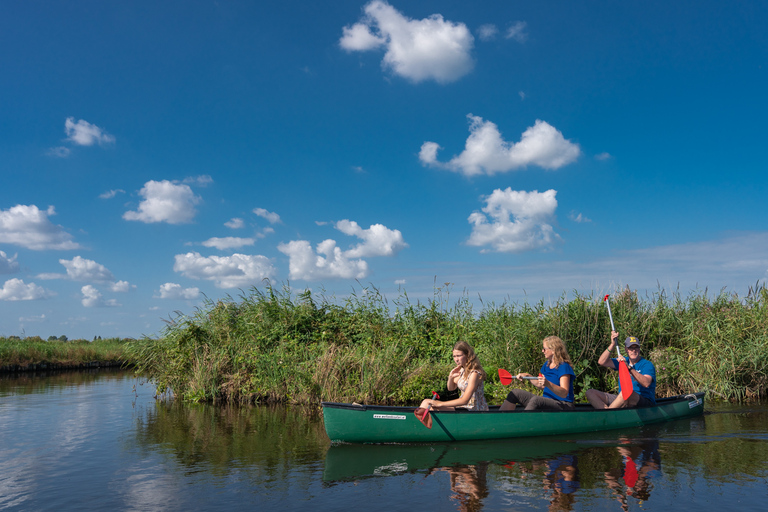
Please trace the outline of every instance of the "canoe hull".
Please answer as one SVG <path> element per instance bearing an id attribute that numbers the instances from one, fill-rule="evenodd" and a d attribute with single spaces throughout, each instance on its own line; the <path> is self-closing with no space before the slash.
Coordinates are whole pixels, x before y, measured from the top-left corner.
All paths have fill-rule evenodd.
<path id="1" fill-rule="evenodd" d="M 525 411 L 519 410 L 502 412 L 496 407 L 487 412 L 456 411 L 452 412 L 431 412 L 433 424 L 431 429 L 426 428 L 413 414 L 414 408 L 331 403 L 326 401 L 322 404 L 326 433 L 332 442 L 365 443 L 423 443 L 501 439 L 536 436 L 559 435 L 627 428 L 701 415 L 704 407 L 704 392 L 659 399 L 655 407 L 611 410 L 595 410 L 587 404 L 578 404 L 575 411 Z"/>

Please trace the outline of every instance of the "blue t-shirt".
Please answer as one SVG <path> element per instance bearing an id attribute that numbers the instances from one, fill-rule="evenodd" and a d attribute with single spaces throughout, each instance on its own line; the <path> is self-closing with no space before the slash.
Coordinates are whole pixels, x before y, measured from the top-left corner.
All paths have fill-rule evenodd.
<path id="1" fill-rule="evenodd" d="M 653 377 L 651 383 L 647 388 L 640 385 L 638 381 L 633 376 L 632 378 L 633 390 L 641 396 L 646 398 L 654 404 L 656 403 L 655 397 L 656 381 L 656 377 L 655 366 L 648 359 L 640 358 L 634 365 L 634 369 L 641 374 Z M 613 358 L 614 367 L 617 371 L 619 367 L 618 359 Z M 619 395 L 621 392 L 621 384 L 619 381 Z"/>
<path id="2" fill-rule="evenodd" d="M 549 367 L 549 362 L 545 362 L 540 371 L 547 380 L 559 386 L 560 384 L 560 377 L 564 375 L 570 375 L 571 377 L 569 385 L 568 394 L 565 398 L 559 396 L 554 393 L 546 386 L 543 391 L 543 396 L 552 399 L 567 402 L 574 402 L 574 392 L 573 387 L 575 376 L 575 374 L 570 364 L 565 362 L 562 363 L 553 369 Z"/>

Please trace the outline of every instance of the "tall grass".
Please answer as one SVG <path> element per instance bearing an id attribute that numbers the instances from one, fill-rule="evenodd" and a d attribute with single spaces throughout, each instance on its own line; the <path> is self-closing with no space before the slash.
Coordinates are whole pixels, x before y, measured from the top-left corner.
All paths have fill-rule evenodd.
<path id="1" fill-rule="evenodd" d="M 322 400 L 373 403 L 413 403 L 445 386 L 446 376 L 452 366 L 451 347 L 460 339 L 473 345 L 490 378 L 485 387 L 488 400 L 499 404 L 508 391 L 498 381 L 497 368 L 535 373 L 542 364 L 541 339 L 552 334 L 565 340 L 576 370 L 575 391 L 580 398 L 587 388 L 616 390 L 616 374 L 598 366 L 597 359 L 609 342 L 610 322 L 601 297 L 578 295 L 562 297 L 553 304 L 486 304 L 478 311 L 465 296 L 451 302 L 447 288 L 437 288 L 431 301 L 412 303 L 405 292 L 391 302 L 374 288 L 363 288 L 341 303 L 307 291 L 299 294 L 269 286 L 239 297 L 207 302 L 190 317 L 179 313 L 167 325 L 159 339 L 144 339 L 130 344 L 131 358 L 163 391 L 169 389 L 182 398 L 194 401 L 315 403 Z M 758 285 L 744 298 L 723 292 L 710 299 L 705 290 L 683 298 L 676 292 L 669 297 L 663 289 L 643 299 L 628 288 L 612 295 L 611 303 L 614 320 L 622 338 L 631 334 L 642 340 L 643 354 L 656 364 L 659 397 L 705 389 L 715 398 L 744 401 L 764 396 L 767 390 L 768 342 L 768 290 Z"/>
<path id="2" fill-rule="evenodd" d="M 92 342 L 84 340 L 64 341 L 44 341 L 38 337 L 22 339 L 18 338 L 0 338 L 0 368 L 24 368 L 31 365 L 49 364 L 73 366 L 96 361 L 105 362 L 128 362 L 129 353 L 125 350 L 130 340 L 114 338 L 96 340 Z"/>

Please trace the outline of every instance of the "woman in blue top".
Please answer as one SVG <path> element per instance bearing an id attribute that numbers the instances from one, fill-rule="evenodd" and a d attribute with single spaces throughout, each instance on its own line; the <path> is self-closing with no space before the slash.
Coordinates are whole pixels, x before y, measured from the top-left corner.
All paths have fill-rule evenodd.
<path id="1" fill-rule="evenodd" d="M 514 410 L 518 404 L 524 406 L 525 410 L 574 410 L 574 403 L 573 381 L 575 376 L 570 359 L 563 341 L 558 336 L 549 336 L 543 340 L 543 347 L 542 351 L 546 360 L 541 369 L 537 380 L 529 380 L 533 386 L 543 391 L 543 397 L 521 389 L 512 389 L 499 409 L 503 411 Z M 515 377 L 522 382 L 525 377 L 532 377 L 527 373 L 520 373 Z"/>

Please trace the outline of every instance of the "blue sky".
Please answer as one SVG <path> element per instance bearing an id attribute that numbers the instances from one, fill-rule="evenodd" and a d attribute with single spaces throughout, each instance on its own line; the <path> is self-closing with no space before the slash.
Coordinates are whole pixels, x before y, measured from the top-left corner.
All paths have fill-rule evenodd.
<path id="1" fill-rule="evenodd" d="M 449 283 L 450 297 L 490 303 L 548 301 L 577 293 L 601 295 L 626 286 L 643 293 L 724 289 L 741 294 L 768 277 L 766 122 L 768 111 L 768 4 L 761 2 L 526 2 L 402 1 L 266 2 L 207 1 L 57 2 L 27 0 L 5 3 L 0 21 L 0 177 L 0 335 L 83 338 L 156 336 L 175 311 L 191 314 L 207 298 L 236 297 L 265 280 L 342 299 L 371 285 L 393 300 L 404 290 L 412 301 L 432 298 L 435 287 Z"/>

